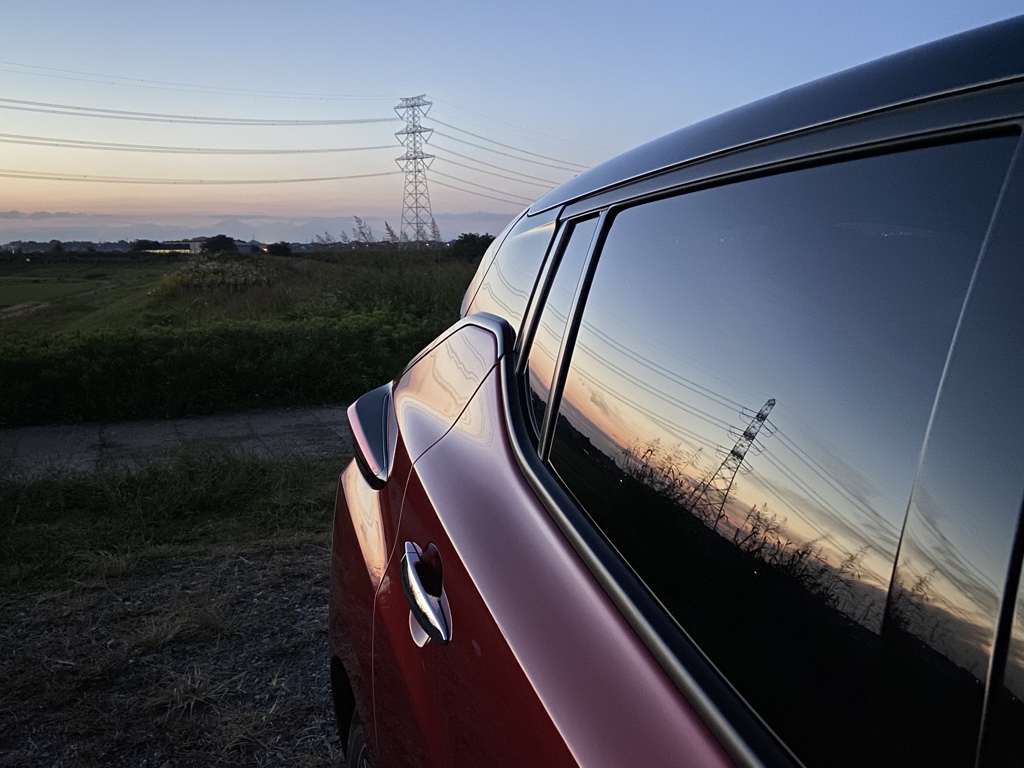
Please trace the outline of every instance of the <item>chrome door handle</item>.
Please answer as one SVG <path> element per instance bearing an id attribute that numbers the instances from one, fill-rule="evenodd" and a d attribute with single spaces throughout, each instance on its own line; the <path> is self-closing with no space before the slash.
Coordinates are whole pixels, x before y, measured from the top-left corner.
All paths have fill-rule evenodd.
<path id="1" fill-rule="evenodd" d="M 423 550 L 413 542 L 406 542 L 400 568 L 404 592 L 413 617 L 431 639 L 442 644 L 448 643 L 451 636 L 450 619 L 446 608 L 443 590 L 440 586 L 440 572 L 436 573 L 439 588 L 428 591 L 417 569 L 426 565 L 423 561 Z"/>

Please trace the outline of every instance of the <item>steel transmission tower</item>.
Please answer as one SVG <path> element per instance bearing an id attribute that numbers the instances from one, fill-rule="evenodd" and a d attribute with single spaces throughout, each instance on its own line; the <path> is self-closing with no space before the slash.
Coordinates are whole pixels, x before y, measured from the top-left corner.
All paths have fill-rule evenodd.
<path id="1" fill-rule="evenodd" d="M 432 103 L 426 100 L 424 95 L 401 99 L 395 111 L 406 123 L 405 127 L 395 134 L 407 151 L 395 160 L 405 173 L 405 182 L 400 236 L 403 242 L 425 242 L 433 240 L 434 226 L 428 192 L 426 172 L 435 156 L 424 153 L 424 146 L 429 139 L 433 129 L 424 128 L 420 121 L 427 113 Z"/>
<path id="2" fill-rule="evenodd" d="M 777 401 L 773 398 L 767 401 L 757 414 L 753 417 L 744 431 L 738 435 L 735 445 L 726 455 L 718 469 L 705 481 L 699 484 L 693 491 L 697 494 L 692 503 L 691 508 L 709 522 L 713 519 L 712 530 L 716 530 L 721 519 L 724 515 L 724 507 L 735 480 L 751 447 L 755 445 L 758 434 L 767 421 L 769 414 Z M 770 431 L 774 432 L 774 427 L 769 426 Z"/>

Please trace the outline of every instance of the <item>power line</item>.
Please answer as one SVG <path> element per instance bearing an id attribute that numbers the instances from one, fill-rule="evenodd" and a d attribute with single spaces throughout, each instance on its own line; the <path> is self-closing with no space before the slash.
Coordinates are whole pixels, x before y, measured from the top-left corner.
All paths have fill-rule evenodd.
<path id="1" fill-rule="evenodd" d="M 435 179 L 431 183 L 435 185 L 445 187 L 476 196 L 494 200 L 512 205 L 518 206 L 521 208 L 523 204 L 520 202 L 506 199 L 462 188 L 454 185 L 439 181 Z"/>
<path id="2" fill-rule="evenodd" d="M 526 179 L 554 186 L 562 182 L 554 181 L 513 171 L 504 167 L 482 161 L 446 148 L 442 148 L 434 145 L 435 154 L 440 149 L 442 153 L 452 155 L 486 167 L 513 174 Z M 445 159 L 441 154 L 442 159 Z"/>
<path id="3" fill-rule="evenodd" d="M 334 126 L 394 122 L 395 118 L 333 119 L 317 120 L 286 120 L 163 113 L 112 109 L 8 98 L 0 98 L 0 109 L 134 121 L 237 126 Z M 124 142 L 83 140 L 26 134 L 0 133 L 0 143 L 91 150 L 165 154 L 226 155 L 290 155 L 338 153 L 382 150 L 389 146 L 249 149 L 230 147 L 195 147 Z M 179 179 L 76 174 L 0 168 L 0 177 L 33 180 L 136 185 L 190 185 L 195 186 L 289 184 L 362 179 L 395 175 L 396 172 L 385 172 L 285 179 L 277 178 L 251 179 Z M 454 130 L 518 153 L 513 154 L 444 134 L 448 139 L 523 162 L 575 172 L 574 164 L 557 165 L 541 161 L 558 159 L 516 148 L 446 123 L 440 123 Z M 555 186 L 558 182 L 522 173 L 448 150 L 451 155 L 494 170 L 487 170 L 447 158 L 442 159 L 452 165 L 512 182 L 534 186 Z M 531 201 L 531 197 L 510 192 L 437 171 L 436 175 L 475 189 L 493 193 L 497 197 L 439 181 L 440 186 L 518 206 Z M 91 76 L 100 76 L 95 73 L 39 67 L 48 71 Z M 138 83 L 190 87 L 180 83 L 138 80 Z M 242 89 L 227 89 L 242 93 Z"/>
<path id="4" fill-rule="evenodd" d="M 488 142 L 504 148 L 513 150 L 522 154 L 564 164 L 572 167 L 579 171 L 586 170 L 587 166 L 572 163 L 561 159 L 535 153 L 520 149 L 514 146 L 495 141 L 484 136 L 457 127 L 433 118 L 433 122 L 442 125 L 446 127 Z"/>
<path id="5" fill-rule="evenodd" d="M 283 120 L 192 116 L 107 109 L 0 98 L 0 108 L 11 110 L 137 121 L 221 125 L 274 126 L 315 126 L 364 124 L 394 122 L 397 118 L 377 118 L 314 120 Z"/>
<path id="6" fill-rule="evenodd" d="M 312 148 L 308 149 L 250 149 L 228 148 L 199 148 L 92 141 L 0 133 L 0 143 L 5 143 L 35 146 L 51 146 L 55 147 L 148 153 L 174 153 L 224 155 L 268 155 L 321 154 L 393 149 L 393 145 L 385 145 L 361 147 Z"/>
<path id="7" fill-rule="evenodd" d="M 562 137 L 546 133 L 488 116 L 476 111 L 468 109 L 440 99 L 435 99 L 435 102 L 446 105 L 460 111 L 463 111 L 494 122 L 558 141 L 574 145 L 585 146 L 607 152 L 614 151 L 609 148 L 585 143 L 566 140 Z"/>
<path id="8" fill-rule="evenodd" d="M 5 61 L 0 61 L 0 65 L 33 69 L 45 70 L 45 72 L 24 72 L 14 69 L 0 68 L 1 71 L 24 75 L 114 85 L 162 90 L 290 99 L 321 100 L 393 100 L 392 96 L 376 95 L 311 94 L 293 92 L 234 88 L 230 87 L 182 83 L 171 81 L 151 80 L 90 72 Z M 64 75 L 46 74 L 46 72 L 67 73 Z M 70 77 L 66 75 L 77 75 L 85 77 Z"/>
<path id="9" fill-rule="evenodd" d="M 489 152 L 511 158 L 521 162 L 526 162 L 541 166 L 553 168 L 574 173 L 578 173 L 580 169 L 571 167 L 542 162 L 522 157 L 481 145 L 443 133 L 439 131 L 434 131 L 435 135 Z"/>
<path id="10" fill-rule="evenodd" d="M 489 171 L 482 171 L 468 164 L 462 163 L 442 157 L 440 161 L 473 171 L 481 173 L 485 173 L 490 176 L 504 179 L 518 183 L 544 187 L 546 185 L 531 181 L 523 180 L 515 177 Z"/>
<path id="11" fill-rule="evenodd" d="M 467 184 L 482 189 L 512 198 L 517 198 L 523 203 L 531 203 L 533 199 L 506 192 L 503 190 L 493 188 L 473 182 L 438 171 L 434 170 L 433 175 L 441 176 L 458 182 L 463 184 Z"/>
<path id="12" fill-rule="evenodd" d="M 397 175 L 402 172 L 396 171 L 349 175 L 301 178 L 279 179 L 171 179 L 84 175 L 68 175 L 55 173 L 6 169 L 0 169 L 0 177 L 52 181 L 65 181 L 116 184 L 169 185 L 215 186 L 226 185 L 259 185 L 305 183 L 361 179 Z"/>

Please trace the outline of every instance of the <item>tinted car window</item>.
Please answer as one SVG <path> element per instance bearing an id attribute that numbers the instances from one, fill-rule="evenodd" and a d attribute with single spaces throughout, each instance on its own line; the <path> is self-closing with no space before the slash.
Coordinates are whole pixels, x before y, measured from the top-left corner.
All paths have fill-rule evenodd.
<path id="1" fill-rule="evenodd" d="M 467 308 L 466 314 L 483 311 L 491 313 L 507 319 L 514 330 L 518 333 L 525 312 L 528 300 L 554 232 L 555 226 L 553 219 L 554 213 L 532 217 L 523 217 L 512 229 L 499 247 L 480 284 L 479 289 Z"/>
<path id="2" fill-rule="evenodd" d="M 512 220 L 492 241 L 481 258 L 480 262 L 463 298 L 462 306 L 460 308 L 460 317 L 466 316 L 470 310 L 470 306 L 478 291 L 492 263 L 497 251 L 510 231 L 518 223 L 518 218 Z"/>
<path id="3" fill-rule="evenodd" d="M 989 714 L 987 742 L 983 764 L 987 768 L 1020 765 L 1024 758 L 1024 588 L 1024 583 L 1016 585 L 1016 601 L 1012 608 L 1013 618 L 1002 681 L 994 693 Z M 1016 568 L 1021 568 L 1018 560 Z"/>
<path id="4" fill-rule="evenodd" d="M 856 160 L 766 177 L 643 204 L 616 214 L 598 259 L 559 408 L 550 464 L 599 529 L 715 666 L 802 761 L 817 766 L 861 761 L 852 745 L 871 741 L 863 718 L 873 674 L 894 557 L 929 415 L 958 318 L 1015 140 L 995 138 Z"/>
<path id="5" fill-rule="evenodd" d="M 542 425 L 551 385 L 554 368 L 577 286 L 597 225 L 597 218 L 592 218 L 573 225 L 568 242 L 562 255 L 546 301 L 538 322 L 530 352 L 528 382 L 535 422 L 538 428 Z"/>

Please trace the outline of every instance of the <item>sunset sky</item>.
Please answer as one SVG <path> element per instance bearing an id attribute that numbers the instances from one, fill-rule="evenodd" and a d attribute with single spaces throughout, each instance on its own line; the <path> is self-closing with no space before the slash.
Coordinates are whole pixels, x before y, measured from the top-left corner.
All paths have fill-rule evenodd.
<path id="1" fill-rule="evenodd" d="M 444 228 L 494 230 L 551 185 L 646 140 L 750 101 L 892 52 L 1020 13 L 1020 0 L 900 4 L 871 0 L 842 7 L 803 0 L 771 4 L 743 2 L 704 8 L 675 2 L 597 3 L 352 3 L 300 0 L 288 4 L 233 0 L 125 3 L 58 0 L 6 0 L 0 74 L 0 212 L 69 212 L 88 216 L 31 218 L 12 214 L 0 217 L 0 243 L 31 225 L 41 235 L 101 213 L 107 223 L 141 221 L 186 229 L 212 217 L 290 223 L 356 216 L 400 222 L 404 179 L 393 159 L 403 152 L 393 134 L 402 127 L 393 109 L 400 97 L 425 94 L 434 104 L 423 124 L 436 130 L 426 149 L 437 155 L 429 177 L 432 208 Z M 196 150 L 275 150 L 275 154 L 198 154 Z M 152 184 L 122 183 L 133 178 L 192 183 Z M 278 125 L 224 124 L 223 119 L 283 123 Z M 293 121 L 358 121 L 354 124 L 308 125 Z M 225 185 L 210 182 L 246 180 L 274 183 Z M 201 124 L 184 117 L 216 118 L 221 124 Z M 366 178 L 295 182 L 345 176 Z"/>

